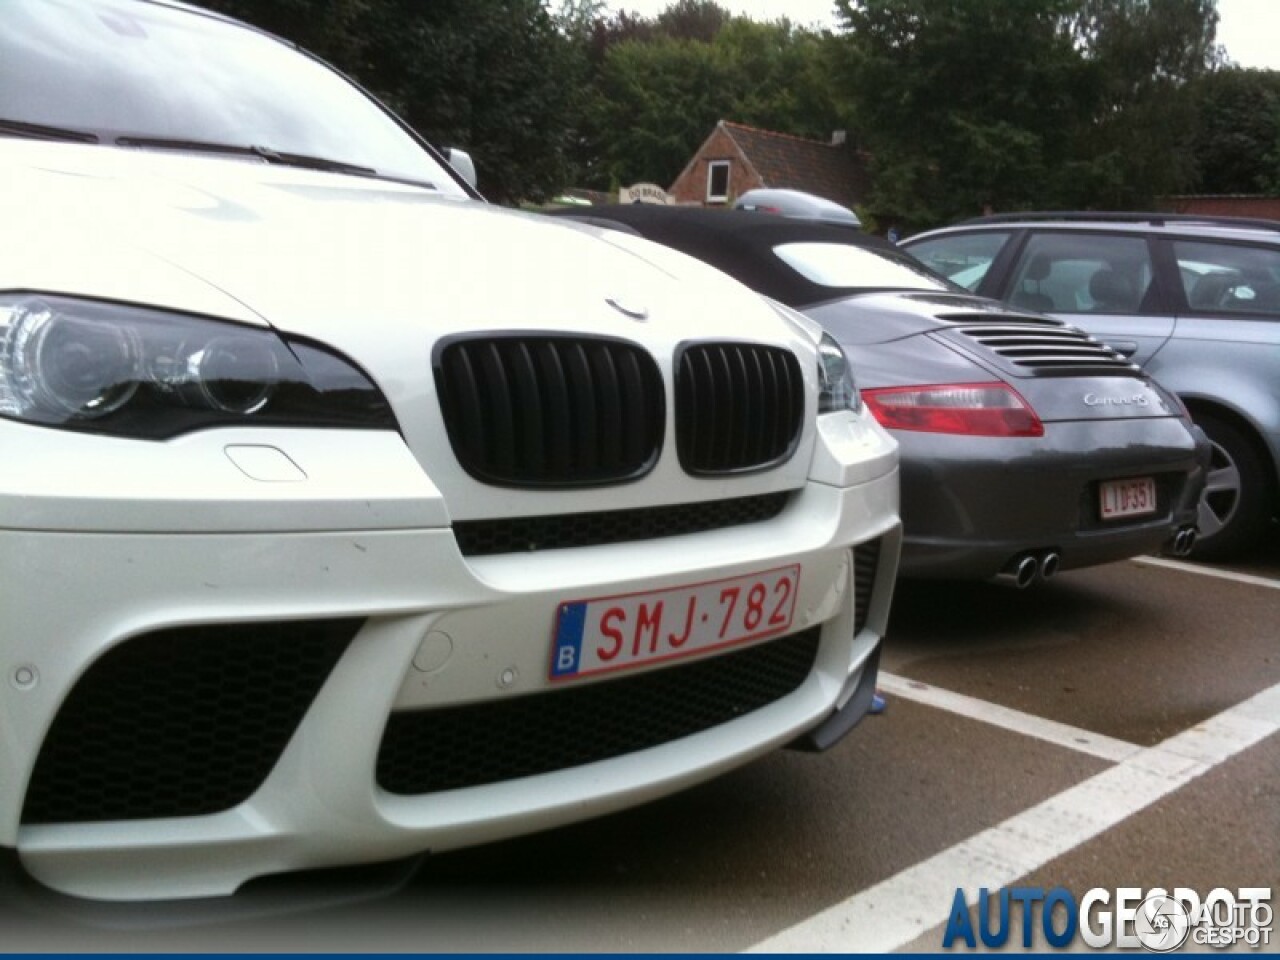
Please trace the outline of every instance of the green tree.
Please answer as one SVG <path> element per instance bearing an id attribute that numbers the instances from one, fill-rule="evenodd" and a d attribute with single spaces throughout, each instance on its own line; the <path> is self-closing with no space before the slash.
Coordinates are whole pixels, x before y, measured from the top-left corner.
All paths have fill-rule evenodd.
<path id="1" fill-rule="evenodd" d="M 1191 84 L 1210 70 L 1222 55 L 1215 43 L 1217 19 L 1216 0 L 1084 0 L 1074 19 L 1074 30 L 1091 81 L 1087 89 L 1093 98 L 1090 128 L 1081 132 L 1090 151 L 1091 171 L 1083 201 L 1095 207 L 1134 208 L 1149 207 L 1157 196 L 1179 192 L 1190 186 L 1195 176 L 1193 140 L 1197 117 Z"/>
<path id="2" fill-rule="evenodd" d="M 829 62 L 830 39 L 782 19 L 762 24 L 739 16 L 726 24 L 713 41 L 713 45 L 725 62 L 731 78 L 731 104 L 721 117 L 798 136 L 826 139 L 839 124 L 839 112 L 833 96 Z"/>
<path id="3" fill-rule="evenodd" d="M 1059 164 L 1072 158 L 1071 141 L 1082 120 L 1075 91 L 1081 81 L 1078 57 L 1066 18 L 1072 9 L 1072 0 L 837 0 L 846 31 L 838 78 L 852 128 L 871 153 L 872 194 L 869 205 L 879 215 L 918 227 L 981 212 L 984 208 L 1013 209 L 1035 204 L 1047 190 L 1054 193 Z"/>
<path id="4" fill-rule="evenodd" d="M 574 90 L 572 115 L 566 117 L 565 184 L 576 186 L 594 185 L 599 178 L 594 173 L 602 167 L 600 139 L 592 129 L 595 78 L 599 63 L 608 44 L 607 0 L 562 0 L 556 19 L 557 26 L 567 42 L 566 68 L 560 79 Z"/>
<path id="5" fill-rule="evenodd" d="M 1188 86 L 1217 61 L 1215 0 L 836 0 L 844 30 L 838 70 L 839 91 L 853 127 L 873 154 L 873 209 L 916 226 L 930 225 L 991 208 L 1142 206 L 1191 182 L 1193 114 Z"/>
<path id="6" fill-rule="evenodd" d="M 1192 193 L 1235 193 L 1280 192 L 1280 166 L 1277 161 L 1280 145 L 1280 72 L 1229 67 L 1207 74 L 1196 83 L 1193 89 L 1197 118 L 1193 149 L 1196 171 Z"/>
<path id="7" fill-rule="evenodd" d="M 825 62 L 822 37 L 783 20 L 762 24 L 739 16 L 725 19 L 709 42 L 689 36 L 676 37 L 659 30 L 643 39 L 628 39 L 609 46 L 596 73 L 590 128 L 600 159 L 592 185 L 602 186 L 645 180 L 671 184 L 720 119 L 728 119 L 799 135 L 826 138 L 838 121 Z"/>
<path id="8" fill-rule="evenodd" d="M 624 42 L 609 48 L 597 82 L 592 128 L 601 138 L 602 165 L 596 174 L 606 184 L 624 184 L 641 180 L 670 184 L 728 106 L 728 79 L 724 65 L 710 44 L 661 36 L 649 42 Z"/>
<path id="9" fill-rule="evenodd" d="M 708 43 L 713 42 L 722 29 L 733 19 L 731 13 L 711 0 L 676 0 L 656 16 L 657 31 L 674 39 L 693 40 Z"/>

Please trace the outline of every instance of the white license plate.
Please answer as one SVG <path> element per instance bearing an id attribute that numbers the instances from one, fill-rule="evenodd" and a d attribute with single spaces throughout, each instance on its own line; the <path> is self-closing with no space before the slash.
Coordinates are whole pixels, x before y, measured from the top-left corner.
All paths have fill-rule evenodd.
<path id="1" fill-rule="evenodd" d="M 559 605 L 553 643 L 550 680 L 557 681 L 622 670 L 705 652 L 787 632 L 792 624 L 800 575 L 799 564 L 753 574 L 665 590 L 564 602 Z"/>
<path id="2" fill-rule="evenodd" d="M 1106 520 L 1151 514 L 1157 511 L 1156 487 L 1153 479 L 1148 477 L 1103 482 L 1100 486 L 1101 519 Z"/>

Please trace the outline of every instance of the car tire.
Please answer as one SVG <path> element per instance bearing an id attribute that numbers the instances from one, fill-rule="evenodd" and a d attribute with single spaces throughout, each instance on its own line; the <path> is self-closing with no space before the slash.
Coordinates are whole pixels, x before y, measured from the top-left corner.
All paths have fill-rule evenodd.
<path id="1" fill-rule="evenodd" d="M 1208 481 L 1201 499 L 1198 512 L 1199 535 L 1192 553 L 1192 558 L 1204 560 L 1223 560 L 1237 555 L 1256 543 L 1266 529 L 1269 516 L 1268 475 L 1263 461 L 1249 435 L 1231 422 L 1206 414 L 1195 414 L 1193 419 L 1204 431 L 1213 445 Z"/>

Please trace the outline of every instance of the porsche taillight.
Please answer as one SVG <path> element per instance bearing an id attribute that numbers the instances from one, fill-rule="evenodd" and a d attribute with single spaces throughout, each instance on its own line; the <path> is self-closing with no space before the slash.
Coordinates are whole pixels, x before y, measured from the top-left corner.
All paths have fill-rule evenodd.
<path id="1" fill-rule="evenodd" d="M 1038 437 L 1044 434 L 1043 424 L 1029 404 L 1006 383 L 953 384 L 863 389 L 862 396 L 868 408 L 882 425 L 889 429 L 977 436 L 1008 437 Z"/>

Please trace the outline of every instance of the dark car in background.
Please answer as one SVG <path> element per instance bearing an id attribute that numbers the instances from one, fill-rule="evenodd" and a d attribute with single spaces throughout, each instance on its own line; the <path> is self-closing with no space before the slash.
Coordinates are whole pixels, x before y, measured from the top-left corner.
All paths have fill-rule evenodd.
<path id="1" fill-rule="evenodd" d="M 589 220 L 596 227 L 610 223 L 698 258 L 819 322 L 850 355 L 864 402 L 901 444 L 902 505 L 905 539 L 900 571 L 906 577 L 985 578 L 1003 575 L 1024 587 L 1064 569 L 1103 563 L 1163 549 L 1180 553 L 1190 549 L 1209 448 L 1174 397 L 1112 349 L 1062 321 L 968 294 L 878 238 L 842 227 L 755 212 L 631 205 L 593 208 Z"/>
<path id="2" fill-rule="evenodd" d="M 1240 555 L 1266 535 L 1280 509 L 1280 222 L 1165 214 L 1089 212 L 1008 214 L 982 218 L 908 238 L 900 245 L 924 263 L 972 291 L 1022 307 L 1056 315 L 1106 341 L 1179 397 L 1212 442 L 1213 461 L 1198 517 L 1197 559 L 1225 559 Z"/>

